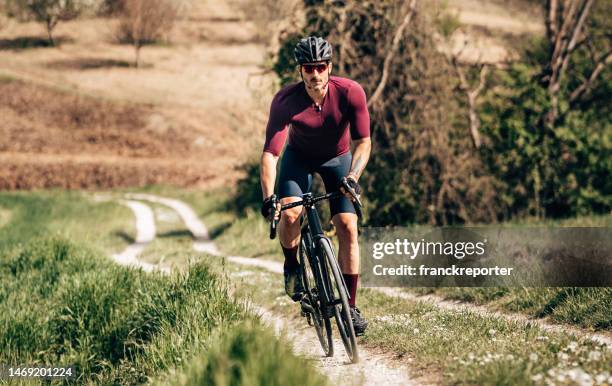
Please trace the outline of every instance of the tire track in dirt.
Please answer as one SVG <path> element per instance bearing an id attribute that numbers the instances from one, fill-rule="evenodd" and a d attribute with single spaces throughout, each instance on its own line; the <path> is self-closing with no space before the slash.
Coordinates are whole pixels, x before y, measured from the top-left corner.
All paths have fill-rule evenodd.
<path id="1" fill-rule="evenodd" d="M 342 351 L 342 341 L 336 338 L 333 345 L 339 349 L 335 357 L 326 357 L 322 355 L 315 332 L 301 320 L 295 320 L 275 314 L 262 307 L 253 305 L 254 309 L 259 313 L 263 321 L 273 327 L 278 335 L 284 334 L 292 343 L 294 352 L 311 360 L 320 371 L 336 384 L 343 385 L 373 384 L 400 385 L 418 384 L 410 376 L 410 369 L 397 361 L 393 361 L 390 356 L 371 353 L 363 347 L 359 347 L 360 357 L 360 362 L 352 365 Z M 146 204 L 132 205 L 139 200 L 146 201 L 167 206 L 177 213 L 194 237 L 193 250 L 208 253 L 215 256 L 223 257 L 214 243 L 210 240 L 208 230 L 195 213 L 188 205 L 181 201 L 148 194 L 125 194 L 129 200 L 124 202 L 133 210 L 136 219 L 138 239 L 149 241 L 151 229 L 155 227 L 149 223 L 155 220 L 151 210 Z M 227 256 L 226 260 L 239 264 L 261 267 L 273 272 L 282 273 L 282 264 L 272 261 L 258 260 L 237 256 Z M 140 261 L 131 254 L 135 253 L 131 249 L 123 259 L 132 266 L 145 268 L 152 265 Z M 162 272 L 169 273 L 168 267 Z M 114 255 L 116 262 L 118 255 Z"/>
<path id="2" fill-rule="evenodd" d="M 167 274 L 171 271 L 166 267 L 161 267 L 141 261 L 137 258 L 147 246 L 151 242 L 153 241 L 156 235 L 156 231 L 153 212 L 149 206 L 137 201 L 127 200 L 119 202 L 131 209 L 136 219 L 136 234 L 135 242 L 129 245 L 120 253 L 112 255 L 113 259 L 120 265 L 142 268 L 144 271 L 149 272 L 159 270 Z"/>

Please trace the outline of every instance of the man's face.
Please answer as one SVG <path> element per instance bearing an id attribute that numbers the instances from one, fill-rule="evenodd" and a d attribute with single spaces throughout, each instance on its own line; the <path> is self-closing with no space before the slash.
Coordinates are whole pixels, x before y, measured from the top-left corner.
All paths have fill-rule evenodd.
<path id="1" fill-rule="evenodd" d="M 316 62 L 314 63 L 306 63 L 301 65 L 300 68 L 301 74 L 307 88 L 312 89 L 318 91 L 323 91 L 329 80 L 329 75 L 331 71 L 331 66 L 332 66 L 330 62 Z"/>

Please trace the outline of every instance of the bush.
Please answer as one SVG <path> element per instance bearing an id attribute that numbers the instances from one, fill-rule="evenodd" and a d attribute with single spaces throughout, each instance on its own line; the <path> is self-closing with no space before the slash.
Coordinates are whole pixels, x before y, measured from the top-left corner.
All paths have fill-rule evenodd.
<path id="1" fill-rule="evenodd" d="M 504 183 L 500 195 L 507 211 L 504 217 L 535 215 L 539 217 L 569 217 L 594 213 L 608 213 L 612 208 L 612 183 L 609 178 L 612 167 L 612 160 L 606 155 L 612 153 L 612 137 L 609 121 L 605 121 L 602 108 L 572 111 L 562 117 L 554 129 L 544 130 L 540 124 L 541 117 L 550 109 L 547 91 L 534 79 L 538 72 L 538 68 L 524 64 L 515 64 L 507 71 L 498 72 L 500 87 L 505 92 L 489 96 L 483 106 L 483 131 L 489 138 L 490 144 L 481 151 L 491 173 L 497 176 Z"/>

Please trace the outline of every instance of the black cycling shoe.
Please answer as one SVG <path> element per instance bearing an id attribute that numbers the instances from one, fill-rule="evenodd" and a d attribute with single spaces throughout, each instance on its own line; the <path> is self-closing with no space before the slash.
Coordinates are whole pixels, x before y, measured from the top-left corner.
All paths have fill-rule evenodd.
<path id="1" fill-rule="evenodd" d="M 360 311 L 358 308 L 350 306 L 350 310 L 351 316 L 355 333 L 356 336 L 360 336 L 364 334 L 366 329 L 368 325 L 368 321 L 362 316 Z"/>
<path id="2" fill-rule="evenodd" d="M 304 291 L 302 284 L 301 275 L 301 271 L 298 265 L 295 269 L 284 269 L 284 277 L 285 291 L 288 296 L 295 302 L 302 300 L 302 295 Z"/>

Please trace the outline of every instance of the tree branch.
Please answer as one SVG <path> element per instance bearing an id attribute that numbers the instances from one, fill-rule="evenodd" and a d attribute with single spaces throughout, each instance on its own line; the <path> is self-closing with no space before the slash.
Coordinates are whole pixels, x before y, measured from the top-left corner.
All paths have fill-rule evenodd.
<path id="1" fill-rule="evenodd" d="M 612 51 L 609 51 L 598 60 L 589 78 L 582 82 L 570 95 L 569 101 L 571 105 L 576 102 L 592 85 L 595 80 L 608 64 L 612 62 Z"/>
<path id="2" fill-rule="evenodd" d="M 399 47 L 399 45 L 404 30 L 410 22 L 415 10 L 416 0 L 411 0 L 407 11 L 402 22 L 396 31 L 392 42 L 392 46 L 389 50 L 384 61 L 382 75 L 381 79 L 374 93 L 368 102 L 368 107 L 372 106 L 380 97 L 385 87 L 387 82 L 390 64 Z"/>
<path id="3" fill-rule="evenodd" d="M 553 44 L 557 33 L 557 18 L 556 13 L 558 6 L 557 0 L 548 0 L 548 9 L 549 11 L 545 22 L 547 31 L 547 34 L 551 44 Z"/>
<path id="4" fill-rule="evenodd" d="M 479 134 L 480 120 L 476 110 L 476 102 L 477 98 L 484 88 L 486 83 L 486 76 L 489 68 L 483 64 L 479 64 L 479 83 L 477 87 L 470 91 L 470 86 L 458 62 L 457 55 L 453 55 L 451 58 L 451 62 L 460 81 L 460 89 L 466 94 L 468 103 L 468 112 L 470 133 L 474 147 L 478 149 L 481 145 L 482 142 Z"/>

